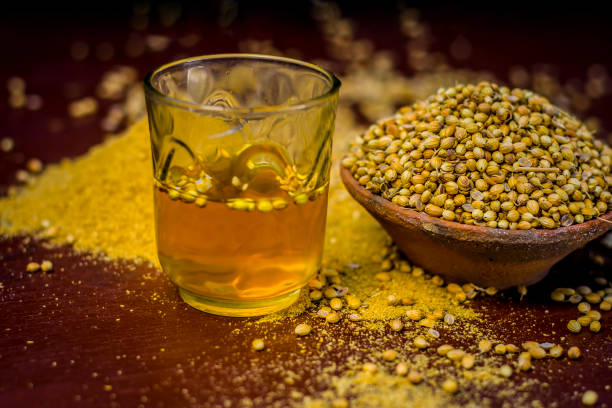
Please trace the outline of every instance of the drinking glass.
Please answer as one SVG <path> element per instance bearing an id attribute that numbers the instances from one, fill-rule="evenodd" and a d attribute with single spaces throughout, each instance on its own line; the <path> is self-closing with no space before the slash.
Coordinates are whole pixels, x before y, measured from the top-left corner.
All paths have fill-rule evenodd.
<path id="1" fill-rule="evenodd" d="M 222 54 L 185 59 L 167 64 L 150 72 L 145 79 L 145 86 L 153 162 L 156 237 L 159 260 L 163 269 L 176 285 L 183 300 L 193 307 L 210 313 L 231 316 L 250 316 L 266 314 L 285 308 L 297 300 L 301 288 L 310 281 L 320 266 L 324 237 L 334 121 L 340 82 L 331 72 L 315 65 L 288 58 L 248 54 Z"/>

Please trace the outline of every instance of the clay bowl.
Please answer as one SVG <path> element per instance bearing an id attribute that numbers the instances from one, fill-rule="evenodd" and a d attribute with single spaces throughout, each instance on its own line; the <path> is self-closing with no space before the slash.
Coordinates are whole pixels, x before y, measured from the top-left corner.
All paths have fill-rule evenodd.
<path id="1" fill-rule="evenodd" d="M 347 169 L 341 167 L 341 177 L 349 193 L 380 223 L 393 239 L 397 246 L 411 261 L 432 273 L 438 274 L 459 282 L 470 282 L 483 287 L 492 286 L 501 289 L 519 285 L 530 285 L 542 279 L 553 265 L 570 253 L 607 232 L 612 226 L 609 222 L 599 219 L 594 219 L 584 223 L 551 230 L 509 230 L 467 225 L 435 218 L 423 213 L 401 207 L 377 195 L 373 194 L 358 184 Z M 612 222 L 612 211 L 600 217 Z"/>

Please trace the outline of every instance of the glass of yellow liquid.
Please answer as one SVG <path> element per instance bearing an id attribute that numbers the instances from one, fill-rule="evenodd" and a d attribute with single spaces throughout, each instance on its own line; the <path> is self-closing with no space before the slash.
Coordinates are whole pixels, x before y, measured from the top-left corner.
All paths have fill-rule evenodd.
<path id="1" fill-rule="evenodd" d="M 333 129 L 340 81 L 330 72 L 312 64 L 286 58 L 247 54 L 224 54 L 185 59 L 159 67 L 146 76 L 145 85 L 153 160 L 156 236 L 159 260 L 165 272 L 176 285 L 183 300 L 199 310 L 225 316 L 253 316 L 267 314 L 287 307 L 297 300 L 301 288 L 310 281 L 320 266 L 324 240 Z"/>

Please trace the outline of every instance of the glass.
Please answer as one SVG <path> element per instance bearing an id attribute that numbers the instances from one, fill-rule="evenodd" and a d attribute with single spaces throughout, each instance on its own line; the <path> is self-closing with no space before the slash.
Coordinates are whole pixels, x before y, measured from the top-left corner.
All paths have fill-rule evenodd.
<path id="1" fill-rule="evenodd" d="M 332 73 L 312 64 L 286 58 L 246 54 L 225 54 L 184 59 L 163 66 L 146 75 L 145 87 L 152 148 L 157 249 L 162 268 L 177 286 L 184 301 L 196 308 L 210 313 L 232 316 L 250 316 L 266 314 L 285 308 L 297 300 L 301 288 L 310 281 L 319 268 L 323 249 L 334 120 L 340 82 Z"/>

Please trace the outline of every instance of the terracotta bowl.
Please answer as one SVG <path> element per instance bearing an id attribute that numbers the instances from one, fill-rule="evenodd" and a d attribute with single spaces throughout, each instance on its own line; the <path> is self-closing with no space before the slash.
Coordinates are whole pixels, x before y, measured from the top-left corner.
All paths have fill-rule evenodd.
<path id="1" fill-rule="evenodd" d="M 347 169 L 341 167 L 341 177 L 348 191 L 385 229 L 393 239 L 397 246 L 411 261 L 432 273 L 438 274 L 459 282 L 470 282 L 483 287 L 492 286 L 501 289 L 519 285 L 530 285 L 542 279 L 553 265 L 570 253 L 602 235 L 612 228 L 612 224 L 598 218 L 581 224 L 549 230 L 509 230 L 467 225 L 435 218 L 421 212 L 404 208 L 370 192 L 358 184 Z M 612 221 L 612 211 L 600 217 L 608 221 Z"/>

